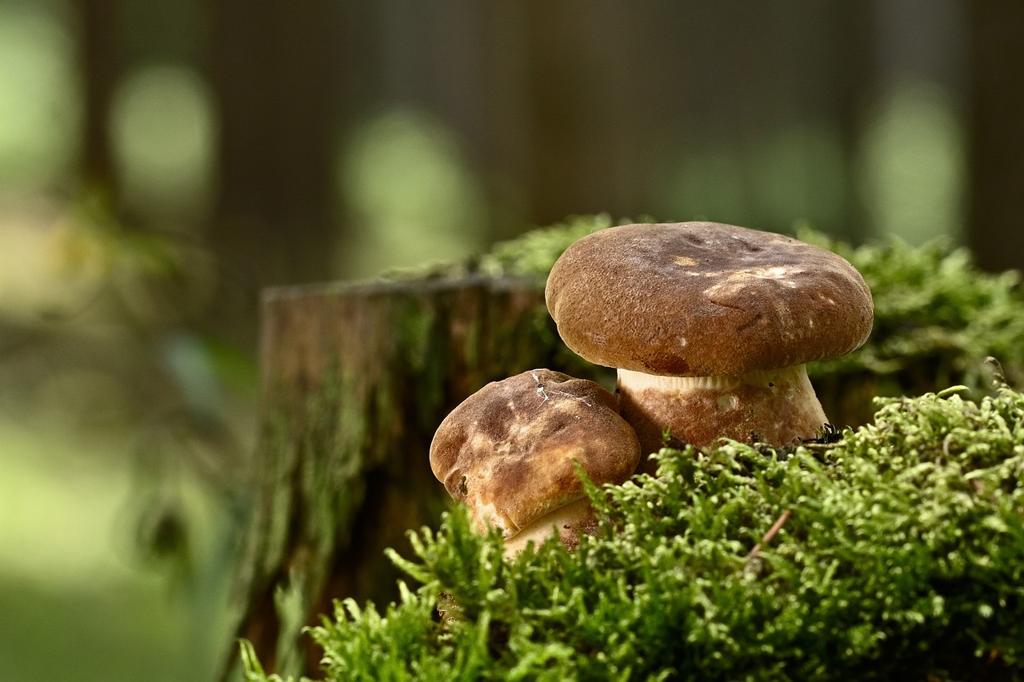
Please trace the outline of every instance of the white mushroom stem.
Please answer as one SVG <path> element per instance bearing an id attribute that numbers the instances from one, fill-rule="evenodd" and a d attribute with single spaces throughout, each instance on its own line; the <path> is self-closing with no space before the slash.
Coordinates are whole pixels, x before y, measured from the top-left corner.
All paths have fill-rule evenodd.
<path id="1" fill-rule="evenodd" d="M 637 431 L 642 449 L 646 454 L 660 449 L 665 431 L 680 441 L 702 447 L 724 437 L 742 441 L 756 440 L 776 445 L 784 445 L 799 439 L 814 437 L 827 420 L 806 373 L 804 364 L 778 370 L 753 372 L 741 376 L 683 377 L 654 375 L 623 369 L 617 370 L 621 414 Z"/>
<path id="2" fill-rule="evenodd" d="M 520 553 L 531 541 L 538 545 L 544 542 L 547 538 L 557 535 L 562 543 L 571 549 L 575 547 L 578 542 L 580 534 L 586 531 L 593 523 L 593 513 L 587 498 L 581 498 L 560 507 L 539 518 L 522 528 L 514 535 L 505 539 L 505 556 L 510 559 Z"/>

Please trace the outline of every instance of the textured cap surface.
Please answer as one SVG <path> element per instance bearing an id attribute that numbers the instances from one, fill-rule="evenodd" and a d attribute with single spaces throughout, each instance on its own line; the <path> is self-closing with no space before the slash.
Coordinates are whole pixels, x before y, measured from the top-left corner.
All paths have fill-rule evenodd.
<path id="1" fill-rule="evenodd" d="M 576 460 L 595 485 L 625 481 L 635 470 L 640 460 L 639 443 L 631 427 L 617 414 L 615 397 L 595 383 L 544 369 L 536 369 L 485 386 L 453 410 L 439 427 L 430 446 L 430 461 L 433 472 L 455 499 L 466 503 L 479 526 L 496 525 L 508 536 L 542 516 L 585 495 L 573 464 Z"/>
<path id="2" fill-rule="evenodd" d="M 874 317 L 871 294 L 861 275 L 845 259 L 831 252 L 782 235 L 716 223 L 690 222 L 670 224 L 638 224 L 609 228 L 578 240 L 563 253 L 550 272 L 546 289 L 547 306 L 565 343 L 576 353 L 597 364 L 654 374 L 688 376 L 736 375 L 758 370 L 775 369 L 844 354 L 860 346 L 868 338 Z"/>

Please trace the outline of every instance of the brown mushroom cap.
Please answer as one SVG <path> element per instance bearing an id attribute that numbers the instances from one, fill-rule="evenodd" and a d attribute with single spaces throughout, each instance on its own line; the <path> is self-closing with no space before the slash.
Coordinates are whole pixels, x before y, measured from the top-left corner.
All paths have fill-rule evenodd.
<path id="1" fill-rule="evenodd" d="M 485 386 L 453 410 L 439 426 L 430 447 L 430 467 L 454 499 L 465 502 L 479 526 L 496 525 L 509 537 L 538 518 L 585 496 L 574 466 L 575 461 L 596 485 L 625 481 L 635 470 L 640 460 L 639 444 L 631 427 L 617 414 L 615 397 L 595 383 L 544 369 L 535 369 Z"/>
<path id="2" fill-rule="evenodd" d="M 841 256 L 789 237 L 719 223 L 690 222 L 670 224 L 637 224 L 608 228 L 572 243 L 554 265 L 547 281 L 546 302 L 563 340 L 576 353 L 596 364 L 662 375 L 689 376 L 741 375 L 752 371 L 776 369 L 846 354 L 865 342 L 874 320 L 871 294 L 861 275 Z"/>

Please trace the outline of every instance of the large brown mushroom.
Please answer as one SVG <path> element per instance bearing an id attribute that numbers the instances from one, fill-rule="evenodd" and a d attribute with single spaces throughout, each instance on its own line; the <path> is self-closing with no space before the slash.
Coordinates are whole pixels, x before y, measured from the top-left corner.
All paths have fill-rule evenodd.
<path id="1" fill-rule="evenodd" d="M 482 531 L 493 525 L 501 530 L 506 540 L 506 554 L 517 554 L 530 540 L 540 542 L 556 531 L 564 543 L 572 547 L 591 521 L 591 511 L 575 467 L 576 463 L 594 484 L 621 483 L 634 473 L 640 460 L 639 444 L 631 427 L 617 414 L 615 397 L 596 383 L 538 368 L 485 386 L 458 406 L 442 421 L 430 446 L 431 469 L 453 498 L 466 504 L 477 527 Z"/>
<path id="2" fill-rule="evenodd" d="M 644 453 L 659 449 L 666 431 L 683 442 L 703 446 L 721 437 L 781 444 L 813 436 L 828 421 L 806 375 L 805 363 L 848 353 L 864 343 L 872 327 L 873 305 L 870 292 L 862 277 L 843 257 L 783 235 L 709 222 L 637 224 L 606 229 L 574 242 L 556 262 L 547 280 L 546 301 L 563 340 L 576 353 L 596 364 L 617 368 L 621 412 L 637 431 Z"/>

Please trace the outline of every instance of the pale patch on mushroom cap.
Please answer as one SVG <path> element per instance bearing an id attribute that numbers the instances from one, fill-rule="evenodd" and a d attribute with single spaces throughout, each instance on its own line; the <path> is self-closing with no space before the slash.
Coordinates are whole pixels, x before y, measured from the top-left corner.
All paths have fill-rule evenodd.
<path id="1" fill-rule="evenodd" d="M 596 484 L 623 482 L 635 471 L 640 459 L 639 443 L 631 427 L 616 412 L 616 398 L 595 383 L 544 369 L 535 369 L 483 387 L 451 412 L 439 427 L 429 448 L 432 471 L 455 499 L 466 503 L 479 527 L 498 526 L 507 538 L 555 509 L 585 496 L 573 463 L 578 463 L 582 470 Z"/>
<path id="2" fill-rule="evenodd" d="M 740 375 L 752 371 L 778 369 L 847 353 L 864 343 L 872 326 L 874 303 L 861 275 L 839 255 L 785 236 L 717 223 L 692 222 L 688 223 L 628 225 L 606 229 L 575 242 L 560 257 L 547 278 L 546 301 L 564 342 L 579 355 L 598 364 L 653 374 L 684 376 Z"/>

